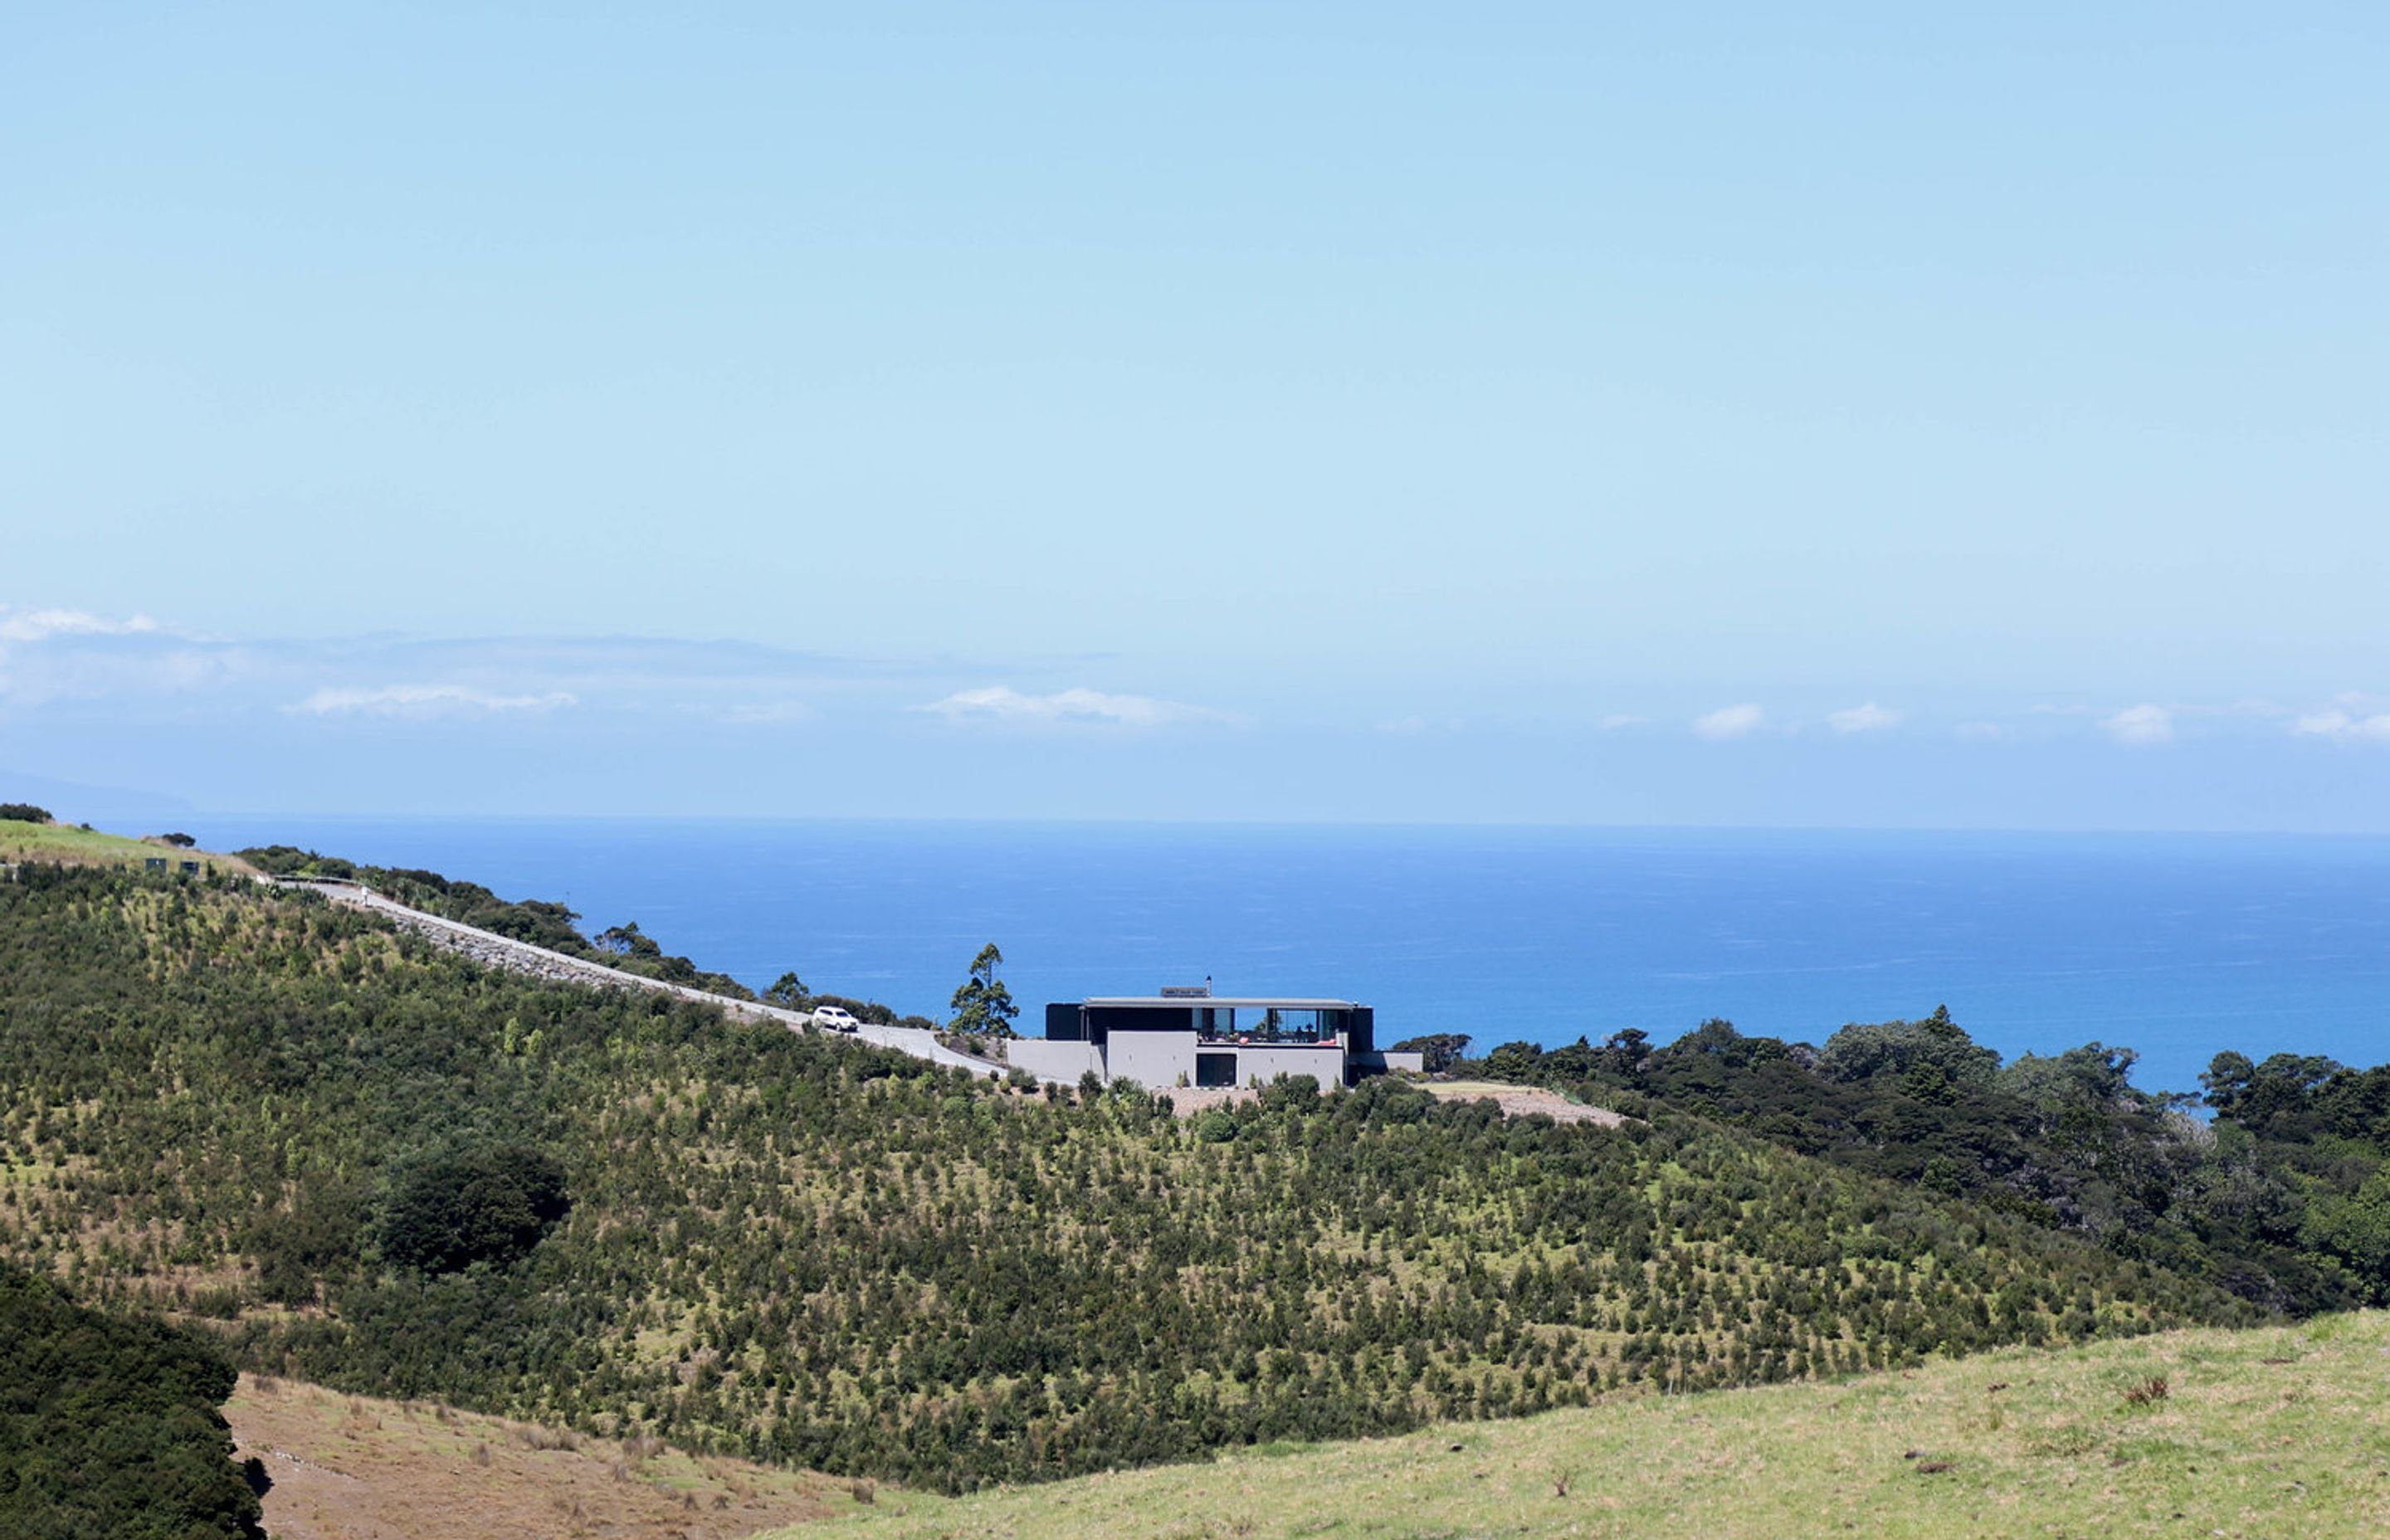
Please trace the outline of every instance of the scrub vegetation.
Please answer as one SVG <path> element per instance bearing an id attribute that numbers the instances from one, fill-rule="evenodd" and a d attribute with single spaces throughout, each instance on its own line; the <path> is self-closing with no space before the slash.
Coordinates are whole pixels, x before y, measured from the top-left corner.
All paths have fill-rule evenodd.
<path id="1" fill-rule="evenodd" d="M 1664 1048 L 1651 1048 L 1639 1033 L 1550 1050 L 1514 1042 L 1454 1068 L 1487 1078 L 1561 1088 L 1590 1101 L 1634 1110 L 1661 1107 L 1737 1126 L 1792 1151 L 1959 1199 L 2096 1242 L 2102 1250 L 2207 1280 L 2269 1311 L 2301 1314 L 2390 1302 L 2390 1066 L 2358 1071 L 2319 1057 L 2279 1054 L 2259 1062 L 2232 1050 L 2216 1056 L 2200 1096 L 2145 1092 L 2129 1084 L 2133 1050 L 2094 1043 L 2054 1056 L 2024 1055 L 2005 1062 L 1939 1009 L 1922 1020 L 1846 1026 L 1819 1047 L 1740 1033 L 1715 1020 Z"/>
<path id="2" fill-rule="evenodd" d="M 166 1306 L 213 1323 L 249 1367 L 366 1392 L 431 1399 L 576 1430 L 950 1491 L 1197 1457 L 1228 1447 L 1370 1435 L 1649 1394 L 1919 1366 L 1942 1355 L 2257 1318 L 2258 1305 L 2050 1226 L 1664 1111 L 1613 1128 L 1449 1105 L 1392 1080 L 1322 1097 L 1289 1084 L 1190 1126 L 1144 1090 L 1030 1092 L 840 1039 L 791 1033 L 649 992 L 591 990 L 485 969 L 313 896 L 32 865 L 0 889 L 0 1251 L 104 1304 Z"/>
<path id="3" fill-rule="evenodd" d="M 1951 1536 L 2258 1535 L 2356 1540 L 2390 1533 L 2390 1465 L 2383 1457 L 2381 1365 L 2390 1350 L 2390 1316 L 2368 1313 L 2323 1317 L 2299 1328 L 2189 1331 L 2056 1351 L 2006 1350 L 1909 1371 L 1704 1395 L 1612 1403 L 1500 1424 L 1442 1425 L 1404 1437 L 1313 1448 L 1278 1446 L 1231 1453 L 1215 1466 L 1162 1468 L 952 1499 L 887 1492 L 825 1522 L 773 1532 L 755 1540 L 1021 1540 L 1062 1534 L 1091 1540 L 1213 1540 L 1216 1537 L 1401 1536 L 1467 1540 L 1500 1535 L 1634 1537 L 1638 1540 L 1767 1540 L 1824 1534 L 1931 1540 Z"/>

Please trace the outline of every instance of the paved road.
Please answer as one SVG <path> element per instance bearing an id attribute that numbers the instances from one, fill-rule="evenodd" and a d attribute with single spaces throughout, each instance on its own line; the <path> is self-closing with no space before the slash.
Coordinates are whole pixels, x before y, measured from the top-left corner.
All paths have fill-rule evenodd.
<path id="1" fill-rule="evenodd" d="M 263 877 L 263 881 L 282 889 L 314 891 L 337 903 L 380 913 L 395 923 L 439 944 L 486 964 L 552 980 L 657 992 L 718 1007 L 742 1019 L 777 1021 L 792 1031 L 820 1031 L 810 1014 L 724 995 L 621 970 L 421 911 L 352 881 Z M 930 1030 L 865 1023 L 853 1035 L 858 1039 L 936 1063 L 994 1076 L 1002 1069 L 939 1045 Z"/>

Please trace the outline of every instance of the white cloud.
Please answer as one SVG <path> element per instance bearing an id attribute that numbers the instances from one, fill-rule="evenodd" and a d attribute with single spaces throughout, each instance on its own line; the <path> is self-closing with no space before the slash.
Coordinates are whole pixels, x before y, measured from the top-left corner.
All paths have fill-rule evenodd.
<path id="1" fill-rule="evenodd" d="M 1601 718 L 1598 725 L 1604 732 L 1614 731 L 1645 725 L 1649 719 L 1638 715 L 1624 713 L 1612 713 Z"/>
<path id="2" fill-rule="evenodd" d="M 1904 713 L 1896 710 L 1882 708 L 1870 700 L 1861 705 L 1831 713 L 1828 718 L 1829 725 L 1838 734 L 1849 735 L 1888 729 L 1902 721 Z"/>
<path id="3" fill-rule="evenodd" d="M 1073 688 L 1036 696 L 999 686 L 957 692 L 919 709 L 944 716 L 950 723 L 975 720 L 1036 725 L 1098 724 L 1137 728 L 1148 728 L 1183 723 L 1232 721 L 1230 714 L 1207 708 L 1141 696 Z"/>
<path id="4" fill-rule="evenodd" d="M 2119 744 L 2135 747 L 2150 747 L 2170 742 L 2174 737 L 2173 714 L 2167 708 L 2145 702 L 2119 712 L 2103 719 L 2100 725 Z"/>
<path id="5" fill-rule="evenodd" d="M 321 688 L 289 709 L 316 715 L 357 713 L 385 716 L 423 715 L 553 710 L 576 704 L 576 697 L 567 692 L 506 695 L 460 685 L 398 685 L 369 688 Z"/>
<path id="6" fill-rule="evenodd" d="M 122 635 L 151 633 L 161 630 L 157 622 L 146 615 L 138 613 L 121 621 L 73 610 L 49 609 L 24 610 L 10 608 L 0 610 L 0 642 L 32 643 L 61 635 Z"/>
<path id="7" fill-rule="evenodd" d="M 1693 719 L 1691 729 L 1697 736 L 1713 740 L 1728 740 L 1744 737 L 1757 729 L 1764 721 L 1764 711 L 1757 704 L 1744 703 L 1722 708 Z"/>
<path id="8" fill-rule="evenodd" d="M 2295 735 L 2319 737 L 2336 740 L 2390 741 L 2390 712 L 2359 716 L 2339 707 L 2298 716 L 2292 728 Z"/>

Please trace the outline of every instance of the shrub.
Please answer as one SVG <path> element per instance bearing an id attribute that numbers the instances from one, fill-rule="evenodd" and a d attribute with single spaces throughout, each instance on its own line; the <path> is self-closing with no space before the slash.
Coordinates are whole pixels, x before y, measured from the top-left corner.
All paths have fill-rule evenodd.
<path id="1" fill-rule="evenodd" d="M 384 1213 L 380 1239 L 385 1260 L 426 1273 L 456 1272 L 479 1262 L 504 1267 L 525 1256 L 571 1207 L 559 1166 L 544 1153 L 522 1146 L 501 1146 L 449 1152 L 425 1161 L 399 1179 Z"/>
<path id="2" fill-rule="evenodd" d="M 1262 1092 L 1260 1102 L 1265 1110 L 1303 1112 L 1316 1110 L 1320 1104 L 1320 1085 L 1317 1077 L 1310 1074 L 1282 1074 L 1274 1077 Z"/>
<path id="3" fill-rule="evenodd" d="M 45 824 L 52 821 L 52 815 L 46 810 L 36 805 L 23 802 L 0 802 L 0 820 L 9 820 Z"/>

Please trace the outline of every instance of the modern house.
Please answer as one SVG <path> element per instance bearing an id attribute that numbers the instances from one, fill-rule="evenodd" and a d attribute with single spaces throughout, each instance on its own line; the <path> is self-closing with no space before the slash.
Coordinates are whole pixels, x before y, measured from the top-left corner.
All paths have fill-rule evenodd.
<path id="1" fill-rule="evenodd" d="M 1241 1086 L 1286 1076 L 1311 1075 L 1324 1090 L 1392 1070 L 1421 1070 L 1420 1054 L 1381 1052 L 1374 1044 L 1374 1011 L 1349 1000 L 1304 997 L 1214 996 L 1208 985 L 1168 988 L 1153 996 L 1100 997 L 1047 1005 L 1044 1037 L 1008 1043 L 1009 1062 L 1047 1081 L 1075 1082 L 1091 1071 L 1103 1082 L 1130 1079 L 1149 1088 Z"/>

